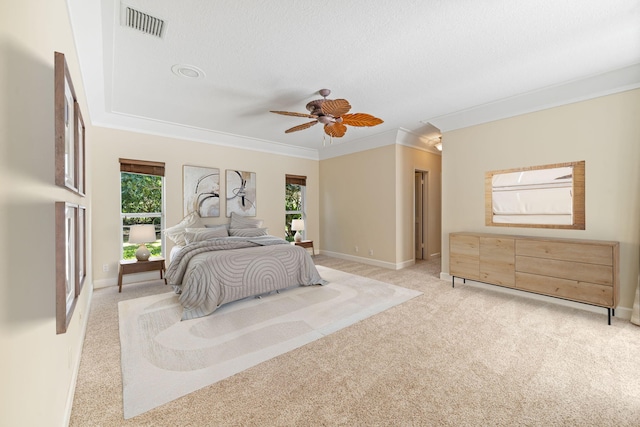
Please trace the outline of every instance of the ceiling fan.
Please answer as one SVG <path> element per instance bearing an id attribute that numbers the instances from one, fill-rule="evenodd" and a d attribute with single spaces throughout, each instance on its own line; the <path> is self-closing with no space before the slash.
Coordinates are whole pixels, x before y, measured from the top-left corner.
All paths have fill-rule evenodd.
<path id="1" fill-rule="evenodd" d="M 300 117 L 313 118 L 313 121 L 287 129 L 284 133 L 289 133 L 301 130 L 306 129 L 318 123 L 324 124 L 324 132 L 329 136 L 338 138 L 344 136 L 347 130 L 346 125 L 361 127 L 367 127 L 379 125 L 384 121 L 366 113 L 359 113 L 347 114 L 351 107 L 348 101 L 344 99 L 339 99 L 331 100 L 326 97 L 332 92 L 328 89 L 320 89 L 319 94 L 324 98 L 311 101 L 305 106 L 310 114 L 281 111 L 269 111 L 278 114 Z"/>

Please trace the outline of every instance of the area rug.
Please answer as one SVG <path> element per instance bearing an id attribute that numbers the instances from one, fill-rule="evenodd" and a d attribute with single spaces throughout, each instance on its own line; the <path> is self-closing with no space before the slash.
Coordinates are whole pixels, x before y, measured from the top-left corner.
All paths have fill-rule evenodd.
<path id="1" fill-rule="evenodd" d="M 318 339 L 418 296 L 420 292 L 317 265 L 318 273 L 330 283 L 325 286 L 295 287 L 259 298 L 249 298 L 224 305 L 209 316 L 197 319 L 181 321 L 181 309 L 177 295 L 172 292 L 119 302 L 118 307 L 122 365 L 124 418 L 128 419 Z"/>

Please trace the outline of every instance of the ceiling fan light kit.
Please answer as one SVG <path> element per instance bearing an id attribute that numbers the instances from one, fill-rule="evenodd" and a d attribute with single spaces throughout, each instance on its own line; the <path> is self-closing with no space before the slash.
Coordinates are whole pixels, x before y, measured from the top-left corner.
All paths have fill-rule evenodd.
<path id="1" fill-rule="evenodd" d="M 311 118 L 315 120 L 285 130 L 285 134 L 309 128 L 319 122 L 324 125 L 324 132 L 331 137 L 339 138 L 345 135 L 347 129 L 346 125 L 361 127 L 369 127 L 381 124 L 384 121 L 367 113 L 359 113 L 347 114 L 352 107 L 346 99 L 327 99 L 331 92 L 329 89 L 320 89 L 319 94 L 324 98 L 308 102 L 306 108 L 309 112 L 309 114 L 283 111 L 271 111 L 272 113 L 300 117 Z"/>

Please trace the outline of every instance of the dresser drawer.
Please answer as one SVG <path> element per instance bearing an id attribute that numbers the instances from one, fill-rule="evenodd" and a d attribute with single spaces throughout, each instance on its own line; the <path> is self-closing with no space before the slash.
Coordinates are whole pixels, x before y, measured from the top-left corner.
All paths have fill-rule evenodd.
<path id="1" fill-rule="evenodd" d="M 450 250 L 449 271 L 452 276 L 461 277 L 478 281 L 480 264 L 479 259 L 479 244 L 480 240 L 478 236 L 458 235 L 452 234 L 450 237 Z"/>
<path id="2" fill-rule="evenodd" d="M 612 286 L 614 278 L 612 266 L 548 259 L 535 258 L 524 256 L 516 256 L 516 271 L 550 277 L 554 277 L 582 282 L 596 283 L 602 285 Z"/>
<path id="3" fill-rule="evenodd" d="M 477 236 L 460 235 L 452 234 L 450 237 L 450 252 L 456 255 L 470 256 L 475 257 L 479 257 L 480 238 Z"/>
<path id="4" fill-rule="evenodd" d="M 578 281 L 537 275 L 519 272 L 516 272 L 516 288 L 532 292 L 595 305 L 615 308 L 614 293 L 613 287 Z"/>
<path id="5" fill-rule="evenodd" d="M 613 248 L 609 245 L 604 245 L 588 244 L 576 242 L 563 242 L 543 240 L 518 239 L 516 243 L 516 255 L 569 261 L 575 261 L 583 263 L 599 264 L 613 266 Z"/>
<path id="6" fill-rule="evenodd" d="M 515 283 L 515 258 L 514 254 L 515 240 L 510 238 L 480 237 L 480 280 L 482 281 L 499 285 L 513 287 Z"/>

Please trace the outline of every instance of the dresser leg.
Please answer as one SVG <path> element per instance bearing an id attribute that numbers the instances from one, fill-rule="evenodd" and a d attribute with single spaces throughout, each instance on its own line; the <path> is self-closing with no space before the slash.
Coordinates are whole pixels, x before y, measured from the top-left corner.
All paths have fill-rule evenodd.
<path id="1" fill-rule="evenodd" d="M 611 318 L 612 312 L 611 308 L 607 308 L 608 312 L 608 325 L 611 325 Z"/>
<path id="2" fill-rule="evenodd" d="M 452 276 L 452 288 L 455 288 L 455 276 Z"/>

